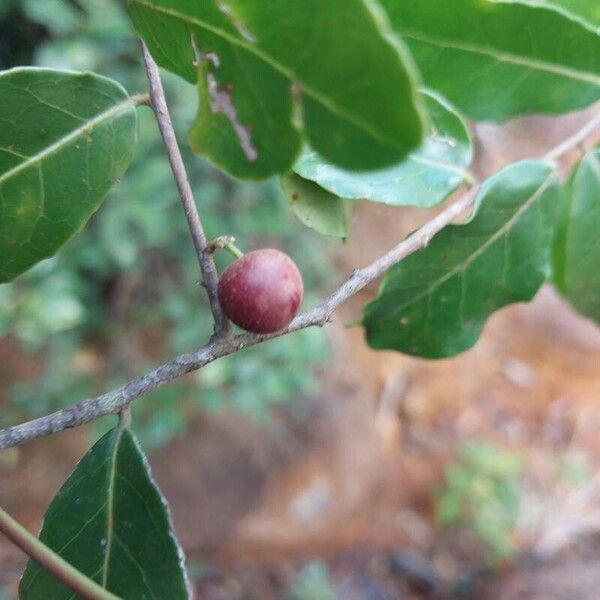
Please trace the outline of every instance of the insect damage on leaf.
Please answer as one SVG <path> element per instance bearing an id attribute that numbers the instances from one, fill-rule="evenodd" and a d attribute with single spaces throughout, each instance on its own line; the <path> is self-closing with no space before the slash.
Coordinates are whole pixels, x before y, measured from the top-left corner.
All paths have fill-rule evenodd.
<path id="1" fill-rule="evenodd" d="M 372 0 L 328 0 L 324 2 L 283 1 L 268 3 L 243 0 L 214 0 L 203 2 L 164 0 L 129 0 L 128 7 L 135 26 L 159 65 L 197 85 L 199 94 L 198 110 L 188 133 L 188 140 L 194 153 L 207 156 L 211 161 L 234 177 L 259 180 L 288 173 L 301 150 L 304 139 L 323 156 L 339 167 L 359 171 L 367 171 L 396 164 L 421 143 L 426 122 L 426 111 L 416 93 L 417 73 L 403 45 L 395 37 L 384 13 L 374 8 Z M 215 113 L 211 106 L 207 71 L 212 72 L 219 86 L 235 85 L 229 95 L 238 120 L 233 124 L 230 111 Z M 202 60 L 196 71 L 190 64 L 194 57 L 186 40 L 194 36 L 202 53 L 216 53 L 220 62 L 218 69 Z M 303 91 L 301 98 L 302 119 L 297 121 L 289 88 L 292 81 L 300 81 Z M 259 156 L 251 161 L 241 146 L 239 124 L 250 130 L 252 146 Z M 344 39 L 338 39 L 330 33 L 339 24 L 340 14 L 343 18 Z M 224 94 L 217 104 L 223 104 Z"/>
<path id="2" fill-rule="evenodd" d="M 250 128 L 240 123 L 236 109 L 231 98 L 232 84 L 224 85 L 219 84 L 214 74 L 209 70 L 206 71 L 207 88 L 210 99 L 210 106 L 211 110 L 214 114 L 221 113 L 225 115 L 229 120 L 239 140 L 242 150 L 249 161 L 253 162 L 258 159 L 258 153 L 252 142 Z M 206 62 L 214 68 L 219 68 L 219 57 L 214 53 L 205 53 L 201 56 Z"/>

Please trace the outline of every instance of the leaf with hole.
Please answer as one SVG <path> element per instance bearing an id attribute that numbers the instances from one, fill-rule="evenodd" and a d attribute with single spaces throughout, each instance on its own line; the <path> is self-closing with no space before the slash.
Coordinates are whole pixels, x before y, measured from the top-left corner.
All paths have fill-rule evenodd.
<path id="1" fill-rule="evenodd" d="M 422 95 L 431 117 L 431 130 L 421 146 L 400 163 L 385 169 L 364 173 L 350 172 L 331 165 L 312 150 L 305 151 L 293 167 L 296 173 L 317 183 L 326 190 L 340 197 L 350 199 L 364 199 L 396 206 L 411 205 L 425 207 L 430 207 L 440 203 L 458 187 L 470 178 L 467 168 L 472 159 L 472 142 L 469 130 L 461 117 L 447 101 L 434 92 L 424 91 Z"/>
<path id="2" fill-rule="evenodd" d="M 78 73 L 36 68 L 17 68 L 0 73 L 0 103 L 2 107 L 2 125 L 0 129 L 0 283 L 9 281 L 43 259 L 52 255 L 81 228 L 98 208 L 112 185 L 123 175 L 132 158 L 137 132 L 135 105 L 124 89 L 114 81 L 89 73 Z"/>
<path id="3" fill-rule="evenodd" d="M 362 170 L 382 167 L 397 162 L 420 143 L 423 134 L 424 110 L 415 89 L 415 75 L 411 60 L 400 40 L 391 31 L 384 13 L 373 0 L 281 0 L 269 3 L 262 0 L 219 0 L 212 2 L 191 2 L 187 0 L 129 0 L 130 13 L 136 27 L 160 65 L 197 84 L 199 88 L 199 109 L 189 137 L 193 151 L 206 155 L 219 166 L 235 176 L 249 178 L 264 178 L 289 171 L 300 150 L 302 132 L 316 150 L 334 164 L 350 169 Z"/>
<path id="4" fill-rule="evenodd" d="M 587 106 L 600 98 L 600 36 L 592 27 L 562 11 L 546 6 L 506 0 L 454 0 L 450 9 L 447 0 L 380 0 L 390 17 L 394 28 L 407 43 L 421 71 L 426 85 L 439 91 L 464 112 L 478 120 L 502 121 L 520 114 L 533 112 L 560 113 Z"/>
<path id="5" fill-rule="evenodd" d="M 575 169 L 561 192 L 559 213 L 554 244 L 554 281 L 563 294 L 579 312 L 594 319 L 600 324 L 600 146 L 585 155 Z"/>
<path id="6" fill-rule="evenodd" d="M 484 182 L 477 197 L 475 212 L 468 222 L 449 226 L 436 235 L 427 247 L 409 256 L 386 272 L 377 297 L 365 306 L 363 318 L 369 346 L 379 349 L 391 349 L 426 358 L 441 358 L 451 356 L 470 348 L 477 341 L 486 320 L 493 312 L 510 303 L 531 300 L 548 275 L 557 181 L 552 165 L 538 161 L 523 161 L 509 166 Z"/>
<path id="7" fill-rule="evenodd" d="M 44 519 L 40 540 L 77 569 L 119 597 L 130 599 L 156 598 L 185 599 L 189 597 L 183 555 L 175 536 L 166 504 L 150 473 L 149 466 L 132 432 L 127 429 L 115 428 L 104 436 L 81 461 L 50 505 Z M 20 600 L 73 600 L 74 594 L 34 562 L 30 560 L 20 585 L 19 594 Z"/>

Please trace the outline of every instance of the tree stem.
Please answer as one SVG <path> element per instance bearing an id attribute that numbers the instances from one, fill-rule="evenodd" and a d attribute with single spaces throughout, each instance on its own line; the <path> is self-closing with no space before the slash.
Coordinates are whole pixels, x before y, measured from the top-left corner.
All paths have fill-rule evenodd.
<path id="1" fill-rule="evenodd" d="M 119 600 L 119 598 L 102 587 L 76 569 L 46 546 L 1 508 L 0 509 L 0 531 L 6 535 L 9 539 L 25 553 L 80 597 L 89 600 Z"/>
<path id="2" fill-rule="evenodd" d="M 600 111 L 580 129 L 571 136 L 549 151 L 544 157 L 546 160 L 555 160 L 559 158 L 582 143 L 600 124 Z"/>
<path id="3" fill-rule="evenodd" d="M 234 353 L 246 347 L 257 345 L 265 341 L 313 326 L 322 326 L 329 322 L 334 311 L 349 298 L 380 276 L 391 266 L 411 254 L 426 246 L 434 235 L 473 205 L 478 187 L 474 187 L 415 232 L 373 263 L 352 273 L 345 282 L 326 299 L 313 309 L 295 317 L 287 328 L 273 334 L 259 334 L 247 333 L 235 336 L 216 337 L 194 352 L 182 354 L 152 371 L 112 391 L 95 398 L 85 400 L 73 406 L 22 424 L 0 430 L 0 449 L 18 445 L 30 440 L 84 424 L 105 415 L 117 413 L 138 397 L 163 385 L 172 380 L 190 372 L 197 370 L 221 357 Z"/>
<path id="4" fill-rule="evenodd" d="M 72 406 L 21 424 L 0 430 L 0 449 L 12 447 L 29 441 L 87 423 L 103 416 L 120 412 L 138 397 L 190 372 L 197 370 L 219 358 L 232 354 L 244 348 L 312 326 L 322 326 L 331 320 L 333 312 L 347 300 L 382 275 L 389 268 L 413 253 L 427 246 L 432 237 L 473 206 L 479 188 L 476 184 L 468 192 L 448 206 L 419 229 L 369 265 L 355 271 L 328 297 L 312 309 L 295 317 L 288 327 L 279 332 L 264 335 L 249 333 L 233 336 L 215 337 L 195 351 L 179 355 L 150 372 L 98 397 L 84 400 Z M 555 160 L 583 141 L 600 121 L 598 114 L 578 132 L 545 155 Z M 206 250 L 205 255 L 210 256 L 210 252 Z"/>
<path id="5" fill-rule="evenodd" d="M 223 333 L 230 330 L 230 325 L 220 306 L 217 292 L 218 276 L 212 255 L 206 251 L 207 245 L 207 240 L 197 208 L 179 147 L 166 101 L 158 67 L 147 48 L 142 41 L 142 50 L 147 76 L 149 82 L 151 103 L 155 113 L 159 128 L 179 193 L 181 201 L 197 256 L 215 324 L 215 334 Z"/>
<path id="6" fill-rule="evenodd" d="M 234 258 L 240 258 L 244 256 L 244 254 L 235 244 L 235 237 L 227 235 L 216 238 L 208 243 L 207 250 L 208 252 L 213 253 L 218 249 L 224 249 L 228 251 Z"/>

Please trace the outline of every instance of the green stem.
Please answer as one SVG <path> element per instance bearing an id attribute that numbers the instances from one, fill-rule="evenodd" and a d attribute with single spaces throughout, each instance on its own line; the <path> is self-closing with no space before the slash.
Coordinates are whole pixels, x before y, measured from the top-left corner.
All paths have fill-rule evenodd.
<path id="1" fill-rule="evenodd" d="M 240 258 L 244 256 L 244 253 L 231 242 L 226 242 L 223 247 L 227 250 L 236 258 Z"/>
<path id="2" fill-rule="evenodd" d="M 217 249 L 224 249 L 228 251 L 236 258 L 240 258 L 244 256 L 244 254 L 235 244 L 235 237 L 226 235 L 224 236 L 220 236 L 209 242 L 207 246 L 207 252 L 212 253 Z"/>
<path id="3" fill-rule="evenodd" d="M 0 531 L 5 535 L 26 554 L 79 596 L 86 600 L 121 600 L 117 597 L 84 575 L 42 543 L 0 507 Z"/>
<path id="4" fill-rule="evenodd" d="M 131 96 L 131 99 L 136 106 L 141 106 L 139 105 L 151 107 L 152 106 L 151 99 L 149 94 L 136 94 Z"/>
<path id="5" fill-rule="evenodd" d="M 474 185 L 476 182 L 476 178 L 469 170 L 465 169 L 464 172 L 464 181 L 470 186 Z"/>
<path id="6" fill-rule="evenodd" d="M 119 428 L 122 430 L 131 428 L 132 418 L 131 413 L 129 405 L 126 405 L 119 413 Z"/>

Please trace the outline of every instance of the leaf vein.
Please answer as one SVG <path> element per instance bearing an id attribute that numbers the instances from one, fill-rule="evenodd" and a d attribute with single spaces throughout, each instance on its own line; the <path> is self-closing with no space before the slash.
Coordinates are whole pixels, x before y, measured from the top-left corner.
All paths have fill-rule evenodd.
<path id="1" fill-rule="evenodd" d="M 530 57 L 524 57 L 513 53 L 471 43 L 440 39 L 413 31 L 401 30 L 401 34 L 406 38 L 433 45 L 490 57 L 502 63 L 528 67 L 535 70 L 551 73 L 579 81 L 587 82 L 600 88 L 600 76 L 596 73 L 552 63 L 547 61 Z"/>

